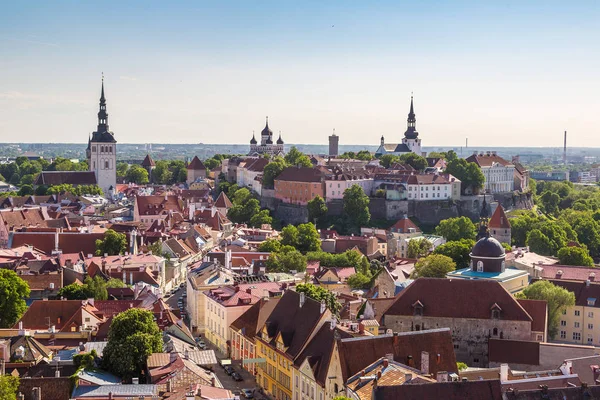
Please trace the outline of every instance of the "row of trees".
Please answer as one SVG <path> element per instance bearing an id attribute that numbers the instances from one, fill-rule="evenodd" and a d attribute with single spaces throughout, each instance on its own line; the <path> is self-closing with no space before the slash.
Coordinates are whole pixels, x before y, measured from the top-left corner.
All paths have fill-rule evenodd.
<path id="1" fill-rule="evenodd" d="M 228 211 L 227 217 L 234 223 L 243 223 L 253 227 L 259 227 L 263 224 L 272 224 L 273 220 L 268 209 L 261 210 L 259 201 L 252 194 L 247 188 L 240 188 L 235 184 L 229 187 L 228 192 L 228 196 L 232 202 L 232 206 Z"/>
<path id="2" fill-rule="evenodd" d="M 60 289 L 57 296 L 66 298 L 68 300 L 84 300 L 89 298 L 93 298 L 96 300 L 108 300 L 108 288 L 123 288 L 127 286 L 119 279 L 110 279 L 106 281 L 99 276 L 95 276 L 93 279 L 88 276 L 85 280 L 83 284 L 73 283 Z"/>

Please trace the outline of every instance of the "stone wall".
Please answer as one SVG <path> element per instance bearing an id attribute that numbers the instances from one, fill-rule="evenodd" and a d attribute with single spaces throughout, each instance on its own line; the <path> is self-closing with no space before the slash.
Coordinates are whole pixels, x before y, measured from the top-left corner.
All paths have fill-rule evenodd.
<path id="1" fill-rule="evenodd" d="M 480 367 L 484 368 L 488 366 L 488 337 L 519 340 L 531 340 L 531 321 L 518 321 L 487 319 L 453 318 L 418 316 L 385 315 L 385 327 L 396 332 L 404 332 L 447 327 L 451 328 L 457 362 L 464 362 L 471 367 Z M 495 327 L 497 331 L 497 336 L 492 335 Z"/>
<path id="2" fill-rule="evenodd" d="M 279 203 L 275 211 L 274 216 L 281 221 L 282 225 L 291 224 L 297 224 L 304 223 L 308 222 L 308 211 L 306 207 L 302 206 L 283 203 Z"/>
<path id="3" fill-rule="evenodd" d="M 263 186 L 262 191 L 260 198 L 260 206 L 263 208 L 267 208 L 271 210 L 276 210 L 277 206 L 280 201 L 279 200 L 275 198 L 275 193 L 274 189 L 265 189 Z"/>

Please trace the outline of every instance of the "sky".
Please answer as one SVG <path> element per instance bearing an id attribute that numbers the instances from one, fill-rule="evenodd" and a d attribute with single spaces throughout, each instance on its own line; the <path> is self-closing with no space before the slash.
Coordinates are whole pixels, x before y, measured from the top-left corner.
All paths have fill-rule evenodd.
<path id="1" fill-rule="evenodd" d="M 268 115 L 270 127 L 288 143 L 326 143 L 334 128 L 341 144 L 377 145 L 382 134 L 389 143 L 402 140 L 412 92 L 422 146 L 462 146 L 468 137 L 469 146 L 562 146 L 562 132 L 567 129 L 571 146 L 600 147 L 600 1 L 326 1 L 109 1 L 4 1 L 0 15 L 0 142 L 85 142 L 96 126 L 101 77 L 104 72 L 110 127 L 119 143 L 248 143 L 254 130 L 259 135 Z"/>

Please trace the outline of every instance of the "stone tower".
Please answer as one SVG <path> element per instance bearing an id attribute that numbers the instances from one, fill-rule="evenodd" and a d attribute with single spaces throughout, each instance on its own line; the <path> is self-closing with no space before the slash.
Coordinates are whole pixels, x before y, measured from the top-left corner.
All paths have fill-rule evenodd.
<path id="1" fill-rule="evenodd" d="M 337 157 L 339 153 L 339 148 L 338 150 L 339 144 L 339 136 L 335 135 L 335 129 L 333 133 L 329 138 L 329 156 L 333 157 Z"/>
<path id="2" fill-rule="evenodd" d="M 102 78 L 102 85 L 99 106 L 97 130 L 89 137 L 88 147 L 86 152 L 89 166 L 89 170 L 95 173 L 97 184 L 103 191 L 106 196 L 116 187 L 116 141 L 113 133 L 109 131 L 108 116 L 104 91 L 104 78 Z"/>

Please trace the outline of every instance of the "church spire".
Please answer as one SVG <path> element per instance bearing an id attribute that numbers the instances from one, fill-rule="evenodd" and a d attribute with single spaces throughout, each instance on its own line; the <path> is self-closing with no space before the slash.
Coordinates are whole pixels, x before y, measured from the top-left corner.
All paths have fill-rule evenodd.
<path id="1" fill-rule="evenodd" d="M 416 117 L 414 111 L 413 97 L 411 93 L 411 95 L 410 110 L 408 115 L 407 124 L 407 129 L 405 133 L 405 138 L 410 139 L 415 139 L 418 137 L 418 133 L 416 130 Z"/>
<path id="2" fill-rule="evenodd" d="M 98 122 L 98 132 L 108 132 L 109 129 L 108 124 L 108 114 L 106 110 L 106 101 L 104 91 L 104 76 L 102 73 L 101 95 L 99 103 Z"/>

